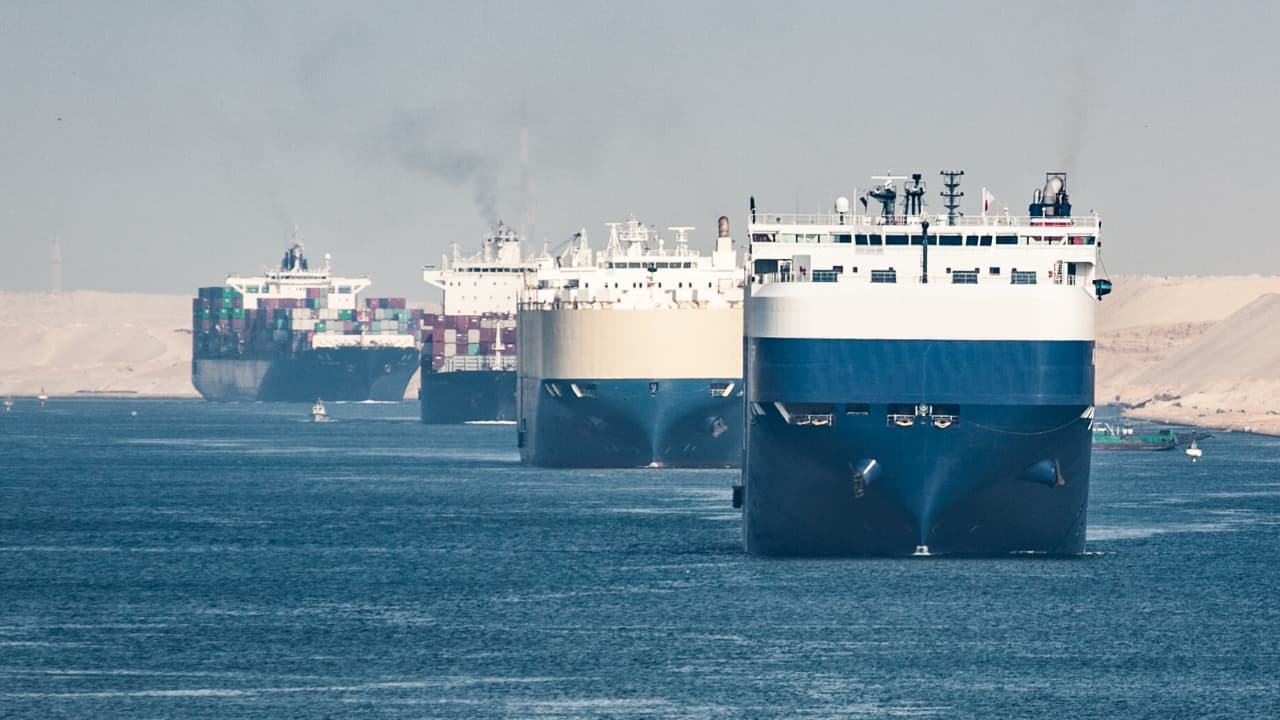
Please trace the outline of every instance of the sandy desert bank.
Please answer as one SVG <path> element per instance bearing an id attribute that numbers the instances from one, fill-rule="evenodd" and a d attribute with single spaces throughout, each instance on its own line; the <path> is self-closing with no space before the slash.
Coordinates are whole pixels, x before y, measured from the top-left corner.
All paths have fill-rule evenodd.
<path id="1" fill-rule="evenodd" d="M 1120 404 L 1131 418 L 1280 435 L 1280 316 L 1280 276 L 1235 276 L 1177 277 L 1125 276 L 1113 278 L 1115 291 L 1097 306 L 1097 404 Z M 198 397 L 190 381 L 190 300 L 188 296 L 77 291 L 58 294 L 0 292 L 0 395 L 31 396 L 43 389 L 54 397 L 114 393 L 142 396 Z M 406 398 L 416 398 L 416 376 L 407 389 Z"/>

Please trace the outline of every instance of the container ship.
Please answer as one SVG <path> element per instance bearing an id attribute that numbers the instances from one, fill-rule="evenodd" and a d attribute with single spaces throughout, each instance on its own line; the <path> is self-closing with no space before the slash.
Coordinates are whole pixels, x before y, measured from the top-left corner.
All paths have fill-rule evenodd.
<path id="1" fill-rule="evenodd" d="M 422 331 L 424 339 L 419 396 L 422 422 L 433 424 L 515 420 L 516 410 L 516 305 L 524 273 L 534 270 L 535 263 L 524 260 L 519 236 L 501 223 L 485 237 L 479 254 L 463 258 L 455 244 L 452 255 L 443 257 L 440 269 L 428 268 L 423 271 L 423 281 L 443 291 L 442 314 L 424 316 Z"/>
<path id="2" fill-rule="evenodd" d="M 285 254 L 278 269 L 253 277 L 230 276 L 222 286 L 200 288 L 193 302 L 192 383 L 205 399 L 215 401 L 266 401 L 311 402 L 318 398 L 337 401 L 400 401 L 419 362 L 418 330 L 422 311 L 408 309 L 403 298 L 358 298 L 358 294 L 371 284 L 369 277 L 341 278 L 330 274 L 330 257 L 326 254 L 323 269 L 311 270 L 296 232 L 293 244 Z"/>
<path id="3" fill-rule="evenodd" d="M 965 217 L 958 209 L 960 171 L 942 172 L 945 212 L 932 218 L 924 212 L 922 175 L 878 177 L 881 182 L 860 197 L 863 213 L 852 212 L 847 198 L 838 198 L 832 212 L 813 214 L 758 212 L 752 199 L 744 332 L 747 423 L 744 469 L 733 499 L 742 509 L 745 548 L 752 553 L 770 555 L 1078 554 L 1084 551 L 1094 395 L 1094 306 L 1112 287 L 1098 273 L 1101 222 L 1097 215 L 1072 216 L 1064 173 L 1049 173 L 1024 218 L 986 212 L 992 197 L 984 188 L 982 215 Z"/>
<path id="4" fill-rule="evenodd" d="M 676 234 L 673 248 L 632 217 L 625 223 L 611 223 L 609 245 L 596 257 L 583 230 L 561 257 L 542 256 L 537 271 L 527 275 L 518 313 L 518 414 L 517 443 L 524 463 L 555 467 L 737 467 L 742 461 L 742 275 L 724 217 L 714 253 L 706 256 L 688 248 L 688 227 L 669 228 Z"/>

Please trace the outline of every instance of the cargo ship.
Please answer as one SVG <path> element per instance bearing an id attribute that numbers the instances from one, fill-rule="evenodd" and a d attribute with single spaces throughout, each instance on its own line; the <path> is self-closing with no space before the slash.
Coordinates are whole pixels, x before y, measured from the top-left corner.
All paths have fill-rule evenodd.
<path id="1" fill-rule="evenodd" d="M 371 284 L 369 277 L 343 278 L 331 274 L 328 254 L 321 269 L 311 270 L 300 238 L 295 231 L 294 240 L 277 269 L 252 277 L 228 276 L 224 285 L 200 288 L 193 302 L 193 338 L 192 383 L 205 399 L 213 401 L 265 401 L 312 402 L 320 398 L 327 401 L 402 401 L 408 383 L 419 364 L 418 330 L 422 311 L 407 309 L 404 298 L 359 298 L 359 293 Z"/>
<path id="2" fill-rule="evenodd" d="M 745 464 L 733 501 L 742 508 L 744 545 L 749 552 L 765 555 L 986 555 L 1012 553 L 1077 554 L 1084 551 L 1094 403 L 1094 306 L 1112 287 L 1098 272 L 1101 222 L 1098 215 L 1072 216 L 1064 173 L 1048 173 L 1044 187 L 1035 191 L 1026 216 L 987 212 L 992 195 L 983 189 L 983 213 L 969 217 L 959 211 L 959 171 L 943 171 L 945 213 L 925 214 L 922 176 L 879 176 L 857 213 L 842 196 L 831 211 L 812 214 L 757 212 L 751 201 L 744 342 L 747 420 Z"/>
<path id="3" fill-rule="evenodd" d="M 523 260 L 522 241 L 514 231 L 500 223 L 484 239 L 480 253 L 464 258 L 455 243 L 451 256 L 443 256 L 440 268 L 424 268 L 423 281 L 443 291 L 442 314 L 424 316 L 419 398 L 422 422 L 432 424 L 514 420 L 516 413 L 516 305 L 524 274 L 535 269 L 535 262 Z"/>
<path id="4" fill-rule="evenodd" d="M 611 223 L 609 245 L 597 255 L 590 247 L 585 229 L 560 257 L 543 256 L 535 273 L 527 274 L 518 312 L 518 444 L 523 463 L 554 467 L 737 467 L 741 462 L 742 424 L 742 274 L 724 217 L 714 252 L 706 256 L 687 247 L 690 227 L 676 227 L 673 248 L 633 217 L 624 223 Z"/>

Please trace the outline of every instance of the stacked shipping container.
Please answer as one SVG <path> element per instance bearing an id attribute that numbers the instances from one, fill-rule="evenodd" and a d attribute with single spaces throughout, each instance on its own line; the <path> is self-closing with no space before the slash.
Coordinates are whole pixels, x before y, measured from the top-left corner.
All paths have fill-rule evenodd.
<path id="1" fill-rule="evenodd" d="M 311 349 L 315 336 L 410 335 L 420 344 L 423 312 L 418 309 L 407 309 L 404 298 L 367 298 L 359 309 L 341 309 L 328 307 L 328 288 L 307 288 L 307 298 L 255 298 L 251 292 L 248 296 L 229 286 L 201 287 L 193 301 L 193 357 L 198 358 L 267 358 L 280 355 L 290 356 Z M 251 306 L 246 308 L 246 298 Z"/>
<path id="2" fill-rule="evenodd" d="M 508 314 L 488 313 L 480 315 L 422 315 L 420 335 L 423 343 L 424 371 L 426 358 L 430 357 L 430 372 L 440 373 L 460 370 L 501 369 L 513 369 L 516 355 L 516 317 Z"/>

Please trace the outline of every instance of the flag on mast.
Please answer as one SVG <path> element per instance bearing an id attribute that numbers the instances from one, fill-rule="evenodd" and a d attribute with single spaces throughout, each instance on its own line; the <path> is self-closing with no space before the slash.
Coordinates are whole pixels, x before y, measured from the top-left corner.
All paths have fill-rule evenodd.
<path id="1" fill-rule="evenodd" d="M 982 207 L 984 213 L 988 211 L 994 202 L 994 197 L 985 187 L 982 189 L 983 209 Z"/>

